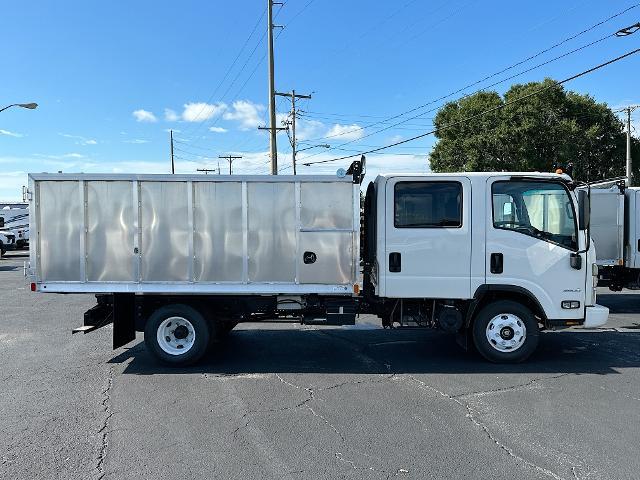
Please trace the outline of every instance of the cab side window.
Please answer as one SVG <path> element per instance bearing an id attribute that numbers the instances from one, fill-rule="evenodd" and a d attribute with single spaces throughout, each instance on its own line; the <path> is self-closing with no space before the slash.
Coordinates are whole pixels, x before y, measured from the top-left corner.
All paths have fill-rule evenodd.
<path id="1" fill-rule="evenodd" d="M 462 226 L 462 186 L 459 182 L 447 181 L 440 182 L 398 182 L 394 188 L 394 227 L 399 228 L 458 228 Z"/>

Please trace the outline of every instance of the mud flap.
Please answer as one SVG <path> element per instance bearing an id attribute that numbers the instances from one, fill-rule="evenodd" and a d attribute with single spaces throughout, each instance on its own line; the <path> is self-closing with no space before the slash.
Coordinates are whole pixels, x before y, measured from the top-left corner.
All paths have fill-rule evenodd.
<path id="1" fill-rule="evenodd" d="M 136 335 L 135 327 L 136 305 L 136 301 L 135 294 L 124 293 L 122 294 L 115 294 L 113 300 L 113 349 L 116 349 L 134 340 Z"/>

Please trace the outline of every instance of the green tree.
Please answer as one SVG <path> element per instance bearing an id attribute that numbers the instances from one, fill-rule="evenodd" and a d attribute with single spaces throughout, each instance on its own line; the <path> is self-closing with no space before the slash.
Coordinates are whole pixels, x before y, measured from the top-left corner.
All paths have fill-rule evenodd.
<path id="1" fill-rule="evenodd" d="M 435 120 L 437 142 L 430 156 L 431 170 L 438 172 L 475 171 L 551 171 L 554 164 L 564 165 L 574 163 L 574 179 L 593 180 L 625 175 L 626 137 L 623 123 L 605 103 L 598 103 L 590 96 L 567 91 L 551 79 L 545 81 L 514 85 L 501 97 L 497 92 L 480 92 L 443 106 L 437 113 Z M 640 179 L 640 140 L 632 138 L 632 154 L 636 179 Z"/>

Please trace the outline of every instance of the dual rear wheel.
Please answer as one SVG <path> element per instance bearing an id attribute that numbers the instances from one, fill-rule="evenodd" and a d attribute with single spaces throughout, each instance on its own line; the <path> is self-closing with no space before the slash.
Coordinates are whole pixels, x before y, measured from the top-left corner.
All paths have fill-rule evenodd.
<path id="1" fill-rule="evenodd" d="M 199 311 L 191 306 L 180 304 L 162 306 L 150 316 L 145 325 L 144 339 L 147 349 L 157 358 L 166 364 L 176 366 L 184 366 L 193 364 L 202 358 L 207 351 L 210 344 L 228 334 L 236 324 L 227 322 L 221 322 L 215 323 L 209 320 Z"/>

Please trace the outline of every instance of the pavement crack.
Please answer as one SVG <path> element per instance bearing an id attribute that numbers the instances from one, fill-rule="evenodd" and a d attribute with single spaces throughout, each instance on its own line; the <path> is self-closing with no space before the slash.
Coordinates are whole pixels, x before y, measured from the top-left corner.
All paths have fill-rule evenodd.
<path id="1" fill-rule="evenodd" d="M 464 393 L 455 395 L 451 395 L 451 399 L 470 397 L 478 397 L 493 394 L 497 394 L 506 392 L 515 391 L 526 388 L 535 384 L 541 381 L 550 380 L 561 378 L 572 374 L 570 373 L 563 373 L 558 375 L 542 377 L 537 377 L 529 381 L 524 383 L 511 386 L 488 390 Z"/>
<path id="2" fill-rule="evenodd" d="M 527 460 L 515 453 L 513 449 L 509 447 L 498 439 L 491 431 L 486 424 L 477 419 L 474 411 L 470 404 L 461 400 L 462 396 L 452 396 L 410 375 L 405 376 L 421 386 L 420 388 L 428 390 L 442 397 L 455 403 L 465 409 L 466 413 L 465 417 L 471 421 L 475 426 L 482 430 L 489 440 L 511 457 L 542 474 L 557 480 L 564 480 L 563 478 L 552 471 L 547 469 Z"/>
<path id="3" fill-rule="evenodd" d="M 323 415 L 313 408 L 309 403 L 317 399 L 316 392 L 339 388 L 349 384 L 378 383 L 386 381 L 395 376 L 395 374 L 390 375 L 383 378 L 374 380 L 354 381 L 343 382 L 335 385 L 318 389 L 300 386 L 288 381 L 278 374 L 276 376 L 280 382 L 290 387 L 307 393 L 309 397 L 296 405 L 293 409 L 304 407 L 315 417 L 320 419 L 339 439 L 344 448 L 358 455 L 377 460 L 381 460 L 361 452 L 355 450 L 349 446 L 347 439 L 341 431 Z M 344 457 L 344 453 L 339 451 L 333 453 L 335 459 L 341 462 L 346 463 L 356 470 L 360 470 L 379 471 L 371 466 L 360 466 L 354 461 Z M 291 409 L 290 406 L 284 409 Z"/>
<path id="4" fill-rule="evenodd" d="M 101 442 L 97 460 L 96 469 L 98 476 L 98 480 L 102 480 L 106 474 L 104 467 L 104 462 L 106 457 L 108 445 L 108 436 L 109 432 L 108 428 L 110 420 L 114 413 L 111 409 L 111 391 L 113 384 L 113 369 L 111 366 L 108 371 L 108 376 L 106 385 L 102 392 L 102 396 L 103 398 L 101 404 L 105 415 L 102 424 L 97 433 L 100 437 Z"/>
<path id="5" fill-rule="evenodd" d="M 385 375 L 383 378 L 372 380 L 366 380 L 348 381 L 337 384 L 319 389 L 319 391 L 326 391 L 343 387 L 347 385 L 358 385 L 370 383 L 382 383 L 392 379 L 397 375 L 394 373 L 389 375 Z"/>

